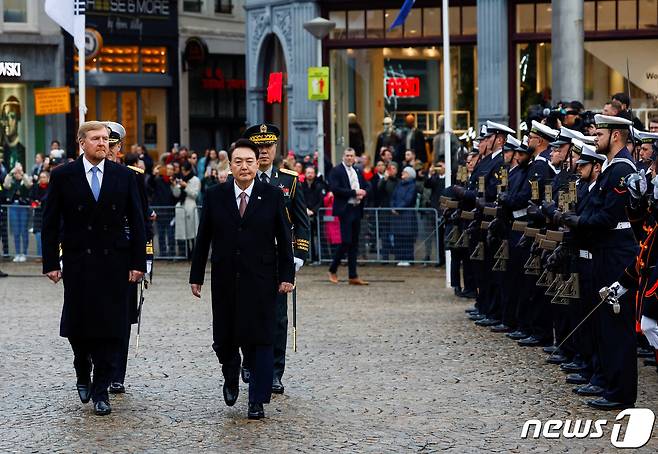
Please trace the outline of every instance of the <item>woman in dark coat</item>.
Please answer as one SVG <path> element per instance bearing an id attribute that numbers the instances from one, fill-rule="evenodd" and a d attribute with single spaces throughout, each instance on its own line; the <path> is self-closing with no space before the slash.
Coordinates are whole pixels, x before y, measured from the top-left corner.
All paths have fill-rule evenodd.
<path id="1" fill-rule="evenodd" d="M 392 230 L 394 237 L 396 253 L 396 259 L 399 260 L 398 266 L 410 266 L 409 262 L 414 260 L 414 245 L 417 234 L 418 228 L 417 220 L 415 211 L 407 209 L 416 207 L 417 192 L 415 179 L 416 173 L 414 169 L 410 167 L 405 167 L 402 172 L 401 179 L 395 188 L 391 197 L 390 204 L 391 208 L 408 208 L 404 210 L 394 210 L 392 218 Z"/>

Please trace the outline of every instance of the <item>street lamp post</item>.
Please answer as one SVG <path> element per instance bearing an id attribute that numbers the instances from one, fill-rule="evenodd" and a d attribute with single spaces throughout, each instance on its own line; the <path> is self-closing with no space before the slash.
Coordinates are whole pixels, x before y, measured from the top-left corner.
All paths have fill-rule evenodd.
<path id="1" fill-rule="evenodd" d="M 317 66 L 322 67 L 322 41 L 336 26 L 335 22 L 326 19 L 321 17 L 317 17 L 303 24 L 304 28 L 317 39 Z M 323 102 L 318 100 L 317 109 L 317 140 L 318 162 L 318 173 L 326 179 L 327 177 L 324 173 L 324 138 L 323 115 Z"/>

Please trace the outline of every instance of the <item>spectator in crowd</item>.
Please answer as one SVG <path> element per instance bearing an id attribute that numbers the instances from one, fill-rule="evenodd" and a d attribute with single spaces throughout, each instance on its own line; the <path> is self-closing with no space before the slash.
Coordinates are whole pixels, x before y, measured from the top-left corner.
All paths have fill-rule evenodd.
<path id="1" fill-rule="evenodd" d="M 460 145 L 458 138 L 456 138 L 454 134 L 445 132 L 444 125 L 444 117 L 439 115 L 439 132 L 434 137 L 432 142 L 433 154 L 432 160 L 435 165 L 439 161 L 445 162 L 446 157 L 445 148 L 445 135 L 449 133 L 450 139 L 450 150 L 452 162 L 455 167 L 458 162 Z"/>
<path id="2" fill-rule="evenodd" d="M 297 173 L 298 177 L 298 182 L 303 183 L 305 179 L 305 171 L 302 163 L 297 161 L 294 165 L 294 169 L 293 170 Z"/>
<path id="3" fill-rule="evenodd" d="M 384 147 L 388 148 L 392 153 L 396 153 L 401 144 L 400 136 L 399 135 L 395 128 L 393 121 L 390 117 L 385 117 L 383 120 L 383 130 L 378 136 L 375 150 L 379 152 Z"/>
<path id="4" fill-rule="evenodd" d="M 430 192 L 428 197 L 422 206 L 426 208 L 434 208 L 439 213 L 441 213 L 440 198 L 445 189 L 445 164 L 439 160 L 435 166 L 430 167 L 428 176 L 424 181 L 424 188 Z M 424 235 L 425 237 L 425 260 L 429 262 L 433 239 L 436 237 L 432 233 L 434 229 L 434 218 L 426 215 L 422 218 L 425 229 Z M 439 245 L 439 257 L 437 257 L 437 262 L 442 263 L 445 255 L 444 242 L 444 237 L 445 223 L 441 223 L 439 229 L 438 235 Z"/>
<path id="5" fill-rule="evenodd" d="M 386 166 L 384 162 L 379 160 L 373 170 L 373 174 L 370 182 L 372 190 L 372 196 L 368 198 L 367 202 L 367 206 L 372 207 L 379 207 L 379 183 L 385 178 L 386 170 Z"/>
<path id="6" fill-rule="evenodd" d="M 31 206 L 33 209 L 33 232 L 36 241 L 37 255 L 41 258 L 41 228 L 42 222 L 43 204 L 45 200 L 49 183 L 49 173 L 45 171 L 41 171 L 38 177 L 37 183 L 33 185 L 30 194 Z"/>
<path id="7" fill-rule="evenodd" d="M 178 161 L 174 161 L 170 163 L 173 165 L 174 175 L 174 177 L 179 179 L 182 178 L 181 167 L 180 163 Z"/>
<path id="8" fill-rule="evenodd" d="M 142 144 L 137 146 L 137 153 L 140 159 L 144 164 L 145 175 L 152 175 L 153 168 L 154 166 L 154 162 L 149 153 L 145 145 Z"/>
<path id="9" fill-rule="evenodd" d="M 28 226 L 30 197 L 30 192 L 33 182 L 30 176 L 24 173 L 21 163 L 17 163 L 4 180 L 4 189 L 6 193 L 5 197 L 7 202 L 10 206 L 8 210 L 9 226 L 14 239 L 15 249 L 15 253 L 14 262 L 25 262 L 26 260 L 29 239 Z"/>
<path id="10" fill-rule="evenodd" d="M 356 114 L 352 113 L 348 113 L 349 133 L 349 143 L 350 147 L 354 148 L 357 157 L 362 156 L 364 152 L 364 136 L 362 128 L 358 122 Z"/>
<path id="11" fill-rule="evenodd" d="M 50 150 L 59 150 L 61 149 L 61 145 L 59 141 L 56 139 L 55 139 L 51 141 L 50 146 Z"/>
<path id="12" fill-rule="evenodd" d="M 204 176 L 204 178 L 206 174 L 207 164 L 210 152 L 211 149 L 207 148 L 206 148 L 203 155 L 199 158 L 197 166 L 197 175 L 200 176 Z M 216 156 L 216 150 L 215 152 L 215 158 Z"/>
<path id="13" fill-rule="evenodd" d="M 340 246 L 341 240 L 340 218 L 333 215 L 334 194 L 328 190 L 323 200 L 323 204 L 325 209 L 324 214 L 326 221 L 324 221 L 325 236 L 327 239 L 328 250 L 322 254 L 326 257 L 332 257 L 336 252 Z M 323 244 L 318 244 L 318 250 L 322 250 Z"/>
<path id="14" fill-rule="evenodd" d="M 283 167 L 289 170 L 295 170 L 296 159 L 295 154 L 293 150 L 289 150 L 287 155 L 283 162 Z"/>
<path id="15" fill-rule="evenodd" d="M 387 208 L 391 207 L 391 198 L 398 184 L 398 165 L 394 162 L 390 162 L 387 168 L 383 178 L 378 181 L 378 185 L 375 196 L 378 202 L 378 207 L 383 208 Z M 392 215 L 390 210 L 382 210 L 379 215 L 381 246 L 381 255 L 383 261 L 388 261 L 390 256 L 394 254 L 394 238 L 392 230 Z"/>
<path id="16" fill-rule="evenodd" d="M 414 260 L 414 244 L 418 229 L 416 213 L 407 209 L 416 207 L 417 190 L 416 189 L 416 171 L 411 167 L 405 167 L 402 172 L 400 181 L 395 188 L 391 197 L 391 208 L 408 208 L 404 210 L 392 210 L 392 230 L 395 242 L 396 258 L 398 261 L 398 266 L 406 267 L 410 266 L 410 262 Z"/>
<path id="17" fill-rule="evenodd" d="M 219 184 L 219 173 L 217 169 L 211 167 L 207 169 L 207 170 L 203 180 L 202 181 L 202 192 L 205 193 L 208 189 L 217 184 Z"/>
<path id="18" fill-rule="evenodd" d="M 37 153 L 35 156 L 35 162 L 32 168 L 31 172 L 31 176 L 34 181 L 37 181 L 43 168 L 44 155 L 41 153 Z"/>
<path id="19" fill-rule="evenodd" d="M 224 183 L 227 181 L 229 174 L 229 172 L 225 170 L 223 170 L 218 172 L 218 179 L 220 184 Z"/>
<path id="20" fill-rule="evenodd" d="M 193 174 L 192 165 L 188 162 L 184 162 L 181 166 L 182 178 L 176 178 L 174 186 L 172 190 L 173 194 L 177 201 L 175 212 L 175 237 L 179 246 L 179 254 L 190 258 L 193 248 L 199 222 L 198 216 L 196 199 L 201 189 L 201 181 Z"/>
<path id="21" fill-rule="evenodd" d="M 603 108 L 603 115 L 613 116 L 617 116 L 619 113 L 623 111 L 623 109 L 622 104 L 618 101 L 614 99 L 613 100 L 605 104 Z"/>
<path id="22" fill-rule="evenodd" d="M 224 171 L 229 172 L 230 162 L 227 151 L 223 150 L 221 150 L 218 154 L 218 160 L 217 167 L 219 172 Z"/>
<path id="23" fill-rule="evenodd" d="M 153 173 L 155 173 L 151 181 L 151 194 L 152 192 L 151 204 L 156 214 L 156 224 L 160 257 L 172 257 L 176 255 L 175 245 L 174 216 L 174 207 L 178 201 L 173 194 L 173 189 L 175 185 L 174 168 L 173 164 L 169 164 L 164 167 L 160 165 L 155 166 Z"/>
<path id="24" fill-rule="evenodd" d="M 472 151 L 467 155 L 466 160 L 466 168 L 468 173 L 468 177 L 470 178 L 479 160 L 479 153 L 476 151 Z"/>
<path id="25" fill-rule="evenodd" d="M 372 161 L 369 155 L 364 155 L 360 157 L 360 162 L 358 166 L 362 171 L 364 178 L 369 182 L 371 181 L 374 175 L 374 171 L 372 165 Z"/>
<path id="26" fill-rule="evenodd" d="M 197 169 L 198 163 L 198 153 L 194 151 L 193 151 L 189 157 L 187 161 L 191 164 L 192 172 L 195 176 L 199 176 L 198 171 L 197 173 L 198 167 Z M 201 174 L 202 179 L 203 178 L 203 174 Z"/>
<path id="27" fill-rule="evenodd" d="M 410 167 L 417 171 L 416 172 L 420 171 L 423 167 L 423 163 L 416 158 L 416 154 L 414 150 L 409 149 L 405 151 L 404 160 L 401 167 Z"/>
<path id="28" fill-rule="evenodd" d="M 653 116 L 649 118 L 649 130 L 651 133 L 655 133 L 658 132 L 658 116 Z"/>
<path id="29" fill-rule="evenodd" d="M 317 239 L 317 218 L 320 209 L 323 205 L 324 196 L 326 191 L 323 183 L 316 178 L 316 171 L 314 167 L 308 166 L 305 171 L 305 178 L 301 186 L 306 204 L 311 228 L 311 260 L 316 263 L 319 259 L 319 246 Z"/>

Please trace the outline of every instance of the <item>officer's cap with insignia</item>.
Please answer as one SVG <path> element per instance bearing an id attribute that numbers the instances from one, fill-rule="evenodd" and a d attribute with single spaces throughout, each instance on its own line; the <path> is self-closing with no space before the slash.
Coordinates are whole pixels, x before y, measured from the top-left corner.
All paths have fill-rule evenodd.
<path id="1" fill-rule="evenodd" d="M 486 124 L 482 124 L 480 128 L 479 134 L 476 139 L 476 140 L 480 141 L 485 138 L 489 136 Z"/>
<path id="2" fill-rule="evenodd" d="M 526 134 L 521 142 L 520 140 L 520 145 L 516 148 L 516 152 L 518 152 L 528 154 L 530 153 L 530 150 L 528 146 L 528 137 Z"/>
<path id="3" fill-rule="evenodd" d="M 584 144 L 595 146 L 596 144 L 596 136 L 585 136 L 581 139 L 580 139 Z"/>
<path id="4" fill-rule="evenodd" d="M 558 147 L 562 145 L 568 144 L 572 142 L 572 139 L 576 139 L 582 141 L 584 140 L 584 135 L 578 131 L 570 129 L 565 127 L 561 127 L 557 139 L 549 144 L 552 147 Z"/>
<path id="5" fill-rule="evenodd" d="M 277 126 L 265 123 L 263 124 L 253 125 L 245 130 L 242 137 L 250 140 L 258 146 L 265 146 L 277 143 L 281 133 Z"/>
<path id="6" fill-rule="evenodd" d="M 514 135 L 516 132 L 511 128 L 505 125 L 488 120 L 486 123 L 487 131 L 488 136 L 495 134 L 510 134 Z"/>
<path id="7" fill-rule="evenodd" d="M 553 129 L 548 126 L 537 121 L 533 119 L 531 127 L 530 132 L 535 134 L 551 142 L 555 141 L 559 134 L 559 131 Z"/>
<path id="8" fill-rule="evenodd" d="M 123 141 L 126 135 L 126 131 L 124 127 L 119 123 L 111 121 L 105 121 L 104 124 L 109 130 L 109 144 L 112 145 Z"/>
<path id="9" fill-rule="evenodd" d="M 503 146 L 503 151 L 516 151 L 516 150 L 520 145 L 521 147 L 521 141 L 517 139 L 517 138 L 510 134 L 508 134 L 506 140 L 505 144 Z"/>
<path id="10" fill-rule="evenodd" d="M 638 143 L 643 144 L 643 143 L 654 144 L 657 140 L 658 142 L 658 133 L 654 133 L 643 131 L 634 130 L 634 136 L 636 139 Z"/>
<path id="11" fill-rule="evenodd" d="M 572 143 L 574 148 L 580 150 L 580 156 L 578 161 L 576 161 L 576 164 L 598 163 L 603 164 L 606 160 L 606 156 L 596 153 L 596 148 L 593 146 L 584 143 L 578 139 L 574 139 Z"/>
<path id="12" fill-rule="evenodd" d="M 631 120 L 618 116 L 611 116 L 599 114 L 594 115 L 595 124 L 597 129 L 616 129 L 627 130 L 634 124 Z"/>

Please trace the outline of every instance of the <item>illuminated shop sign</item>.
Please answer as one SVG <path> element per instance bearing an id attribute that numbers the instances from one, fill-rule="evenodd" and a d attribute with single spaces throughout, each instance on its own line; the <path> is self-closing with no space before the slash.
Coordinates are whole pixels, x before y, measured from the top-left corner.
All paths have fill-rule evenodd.
<path id="1" fill-rule="evenodd" d="M 21 63 L 15 62 L 4 62 L 0 61 L 0 77 L 21 77 Z"/>
<path id="2" fill-rule="evenodd" d="M 385 79 L 386 97 L 411 98 L 420 96 L 420 79 L 417 77 L 389 77 Z"/>
<path id="3" fill-rule="evenodd" d="M 242 90 L 246 89 L 246 80 L 242 79 L 226 79 L 222 70 L 219 68 L 211 69 L 213 68 L 205 68 L 204 75 L 202 82 L 202 86 L 204 89 L 215 90 Z"/>

